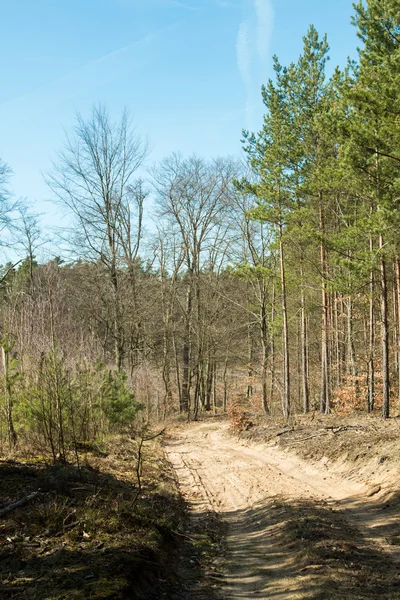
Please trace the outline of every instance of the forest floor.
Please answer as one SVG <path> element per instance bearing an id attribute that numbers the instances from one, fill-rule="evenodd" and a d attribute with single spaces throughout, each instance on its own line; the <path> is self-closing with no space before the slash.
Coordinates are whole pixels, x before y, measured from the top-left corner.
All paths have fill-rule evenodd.
<path id="1" fill-rule="evenodd" d="M 227 421 L 211 420 L 171 429 L 165 448 L 166 456 L 175 469 L 182 494 L 190 505 L 193 521 L 207 529 L 210 525 L 210 514 L 214 514 L 220 531 L 225 532 L 218 540 L 218 550 L 205 571 L 217 597 L 226 600 L 242 599 L 307 600 L 369 599 L 400 600 L 400 443 L 400 422 L 395 418 L 383 423 L 378 417 L 350 417 L 299 418 L 290 426 L 263 421 L 239 435 L 231 432 Z M 210 598 L 200 591 L 198 596 L 187 594 L 185 598 Z"/>
<path id="2" fill-rule="evenodd" d="M 239 599 L 308 600 L 365 599 L 400 600 L 400 443 L 400 420 L 363 416 L 296 417 L 290 424 L 246 415 L 241 434 L 231 430 L 235 423 L 213 417 L 198 423 L 170 425 L 167 434 L 144 444 L 142 490 L 137 498 L 137 441 L 129 436 L 116 437 L 100 448 L 96 446 L 81 449 L 78 466 L 72 454 L 68 464 L 52 464 L 44 457 L 20 453 L 0 458 L 0 598 L 7 600 L 19 599 L 48 600 L 121 599 L 144 600 L 232 600 Z M 3 514 L 3 510 L 21 499 L 27 502 Z"/>
<path id="3" fill-rule="evenodd" d="M 18 599 L 47 600 L 125 599 L 142 600 L 183 598 L 188 584 L 195 590 L 197 580 L 203 592 L 208 586 L 208 580 L 202 569 L 218 550 L 219 531 L 213 513 L 206 516 L 207 533 L 199 532 L 196 524 L 189 520 L 186 506 L 179 493 L 174 473 L 164 456 L 159 438 L 145 444 L 141 493 L 137 499 L 137 440 L 124 436 L 109 441 L 101 451 L 97 446 L 80 454 L 80 464 L 50 464 L 44 457 L 16 455 L 0 459 L 0 598 L 6 600 Z M 25 504 L 12 508 L 11 504 L 25 499 Z M 206 597 L 213 598 L 211 588 Z M 11 511 L 3 513 L 5 507 Z"/>

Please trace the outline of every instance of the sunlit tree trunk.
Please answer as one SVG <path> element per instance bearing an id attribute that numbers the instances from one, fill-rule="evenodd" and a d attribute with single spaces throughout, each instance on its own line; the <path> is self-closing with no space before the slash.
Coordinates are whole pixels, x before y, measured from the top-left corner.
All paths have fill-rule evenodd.
<path id="1" fill-rule="evenodd" d="M 320 412 L 327 415 L 330 411 L 330 400 L 329 379 L 328 344 L 328 299 L 326 278 L 327 274 L 327 263 L 326 252 L 323 239 L 322 239 L 320 247 L 321 275 L 322 274 L 321 290 L 322 310 L 321 345 L 321 387 Z M 325 232 L 325 226 L 322 202 L 322 192 L 320 192 L 320 232 L 322 237 Z"/>
<path id="2" fill-rule="evenodd" d="M 301 263 L 301 337 L 301 384 L 302 390 L 303 410 L 304 414 L 309 412 L 309 391 L 307 371 L 308 371 L 307 360 L 307 341 L 306 322 L 305 303 L 304 282 L 303 263 Z"/>
<path id="3" fill-rule="evenodd" d="M 382 233 L 379 238 L 379 247 L 382 253 L 381 258 L 380 270 L 381 280 L 381 325 L 382 331 L 381 335 L 382 351 L 382 370 L 383 392 L 382 414 L 385 419 L 389 417 L 390 384 L 389 371 L 389 346 L 388 323 L 388 311 L 387 288 L 387 283 L 386 262 L 383 254 L 385 245 Z"/>
<path id="4" fill-rule="evenodd" d="M 285 264 L 283 237 L 283 227 L 280 222 L 279 229 L 280 268 L 282 304 L 283 326 L 283 336 L 284 372 L 284 380 L 282 400 L 282 410 L 284 418 L 288 418 L 290 414 L 290 374 L 289 351 L 289 338 L 288 325 L 287 302 L 286 287 Z"/>

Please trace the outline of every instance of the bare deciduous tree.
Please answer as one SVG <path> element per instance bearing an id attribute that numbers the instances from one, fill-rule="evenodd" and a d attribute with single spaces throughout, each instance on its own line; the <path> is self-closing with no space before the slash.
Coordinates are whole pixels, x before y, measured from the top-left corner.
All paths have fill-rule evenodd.
<path id="1" fill-rule="evenodd" d="M 138 252 L 142 220 L 143 194 L 138 198 L 134 180 L 134 176 L 148 154 L 148 145 L 132 128 L 128 113 L 124 111 L 119 122 L 113 122 L 105 106 L 94 106 L 88 121 L 78 114 L 73 136 L 67 136 L 64 148 L 59 154 L 47 179 L 48 184 L 59 200 L 75 217 L 76 233 L 74 241 L 82 250 L 86 258 L 102 264 L 106 269 L 113 292 L 113 323 L 115 346 L 115 362 L 119 369 L 122 365 L 124 356 L 124 340 L 120 302 L 119 268 L 124 259 L 131 260 Z M 137 230 L 133 231 L 132 217 L 135 203 L 139 208 Z M 131 241 L 136 232 L 135 241 Z"/>
<path id="2" fill-rule="evenodd" d="M 181 396 L 181 412 L 188 412 L 190 408 L 190 393 L 192 373 L 196 373 L 197 384 L 199 380 L 200 360 L 203 355 L 203 335 L 197 328 L 197 365 L 193 364 L 193 328 L 195 315 L 200 325 L 201 297 L 200 272 L 203 265 L 209 258 L 209 249 L 219 239 L 220 233 L 219 225 L 224 219 L 224 213 L 229 205 L 228 199 L 233 179 L 236 173 L 237 164 L 229 159 L 219 159 L 207 162 L 194 156 L 185 160 L 178 154 L 174 154 L 165 160 L 153 172 L 154 184 L 158 198 L 159 216 L 167 221 L 171 230 L 176 231 L 180 238 L 184 258 L 183 263 L 186 270 L 186 298 L 183 308 L 184 322 L 183 351 L 182 349 L 183 366 Z M 196 414 L 198 391 L 196 383 L 194 414 Z"/>

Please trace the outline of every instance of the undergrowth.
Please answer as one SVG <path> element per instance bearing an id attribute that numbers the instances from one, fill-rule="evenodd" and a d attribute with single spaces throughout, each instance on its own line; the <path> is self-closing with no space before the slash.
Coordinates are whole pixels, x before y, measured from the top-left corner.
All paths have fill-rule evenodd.
<path id="1" fill-rule="evenodd" d="M 185 507 L 179 495 L 174 478 L 157 442 L 153 442 L 145 458 L 141 495 L 137 500 L 134 445 L 131 440 L 117 439 L 107 450 L 107 456 L 93 455 L 87 452 L 81 459 L 82 467 L 69 464 L 50 465 L 33 460 L 27 462 L 9 461 L 0 462 L 0 509 L 34 492 L 39 494 L 29 502 L 0 517 L 0 597 L 5 599 L 24 598 L 55 600 L 114 599 L 122 598 L 145 599 L 159 598 L 162 594 L 178 585 L 173 566 L 178 557 L 183 538 L 177 534 L 186 518 Z"/>

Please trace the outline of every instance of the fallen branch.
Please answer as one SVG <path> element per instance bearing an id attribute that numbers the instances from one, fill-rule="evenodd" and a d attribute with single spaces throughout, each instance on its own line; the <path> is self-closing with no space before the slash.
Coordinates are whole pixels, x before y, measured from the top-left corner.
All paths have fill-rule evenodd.
<path id="1" fill-rule="evenodd" d="M 363 430 L 367 429 L 363 426 L 355 425 L 347 425 L 345 426 L 328 426 L 324 427 L 324 429 L 333 431 L 333 433 L 338 433 L 342 431 L 352 430 L 356 430 L 359 429 Z"/>
<path id="2" fill-rule="evenodd" d="M 292 443 L 299 443 L 312 438 L 319 437 L 326 435 L 329 433 L 323 432 L 322 433 L 316 434 L 299 439 L 293 440 L 288 441 L 287 444 L 288 445 Z"/>
<path id="3" fill-rule="evenodd" d="M 197 542 L 194 538 L 187 535 L 171 529 L 171 532 L 176 535 L 183 538 L 187 539 L 192 542 L 197 543 Z"/>
<path id="4" fill-rule="evenodd" d="M 281 431 L 277 433 L 276 432 L 276 437 L 282 436 L 283 435 L 294 431 L 294 429 L 292 428 L 288 429 L 286 429 Z"/>
<path id="5" fill-rule="evenodd" d="M 35 498 L 39 495 L 39 492 L 33 492 L 27 496 L 7 506 L 1 510 L 0 511 L 0 517 L 1 517 L 6 514 L 7 514 L 17 508 L 26 504 Z"/>
<path id="6" fill-rule="evenodd" d="M 63 531 L 58 533 L 62 534 L 61 535 L 67 531 L 69 531 L 77 526 L 81 524 L 81 521 L 75 521 L 75 522 L 68 524 L 64 526 L 63 527 Z"/>

